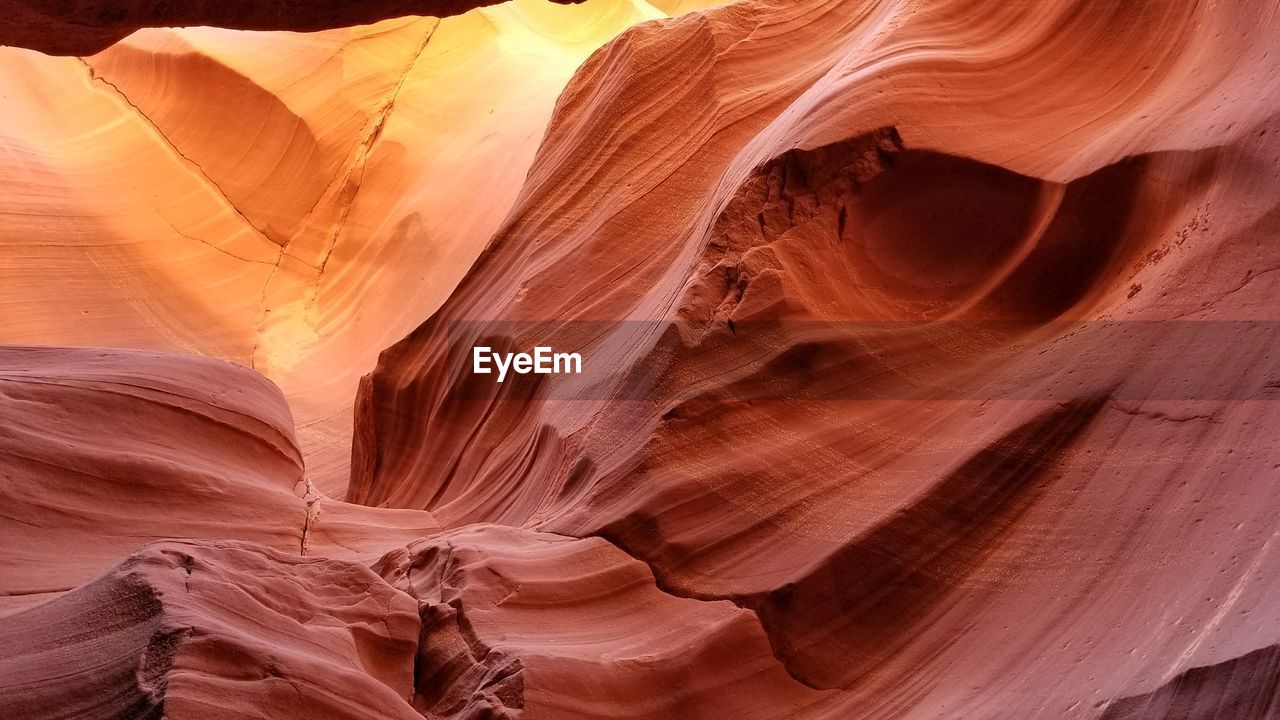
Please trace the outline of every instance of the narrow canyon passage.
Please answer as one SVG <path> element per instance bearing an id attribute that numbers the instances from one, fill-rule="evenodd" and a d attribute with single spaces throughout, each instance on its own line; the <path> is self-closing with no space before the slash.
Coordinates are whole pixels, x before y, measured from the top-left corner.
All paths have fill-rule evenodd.
<path id="1" fill-rule="evenodd" d="M 1273 0 L 1191 3 L 1106 0 L 690 0 L 274 2 L 0 1 L 0 540 L 0 715 L 22 719 L 232 718 L 1028 720 L 1280 720 L 1280 303 L 1280 6 Z"/>

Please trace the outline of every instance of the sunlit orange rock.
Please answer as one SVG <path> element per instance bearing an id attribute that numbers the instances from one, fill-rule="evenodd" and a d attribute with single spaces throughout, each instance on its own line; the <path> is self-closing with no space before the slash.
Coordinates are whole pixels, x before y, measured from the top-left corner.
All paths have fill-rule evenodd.
<path id="1" fill-rule="evenodd" d="M 173 538 L 231 539 L 249 541 L 293 555 L 374 556 L 440 528 L 426 512 L 375 509 L 323 497 L 305 478 L 289 412 L 279 391 L 266 379 L 244 367 L 213 359 L 140 351 L 0 347 L 0 459 L 4 481 L 0 486 L 0 536 L 9 550 L 0 561 L 0 615 L 83 585 L 147 543 Z"/>
<path id="2" fill-rule="evenodd" d="M 0 567 L 0 703 L 22 717 L 843 718 L 1275 719 L 1280 612 L 1278 273 L 1280 252 L 1280 11 L 1271 0 L 1231 3 L 768 0 L 644 3 L 638 0 L 559 7 L 524 1 L 443 19 L 409 16 L 312 33 L 145 29 L 83 58 L 0 48 L 0 168 L 0 340 L 19 346 L 0 350 L 0 536 L 12 550 Z M 477 375 L 470 354 L 480 344 L 503 352 L 545 346 L 582 353 L 582 375 Z"/>
<path id="3" fill-rule="evenodd" d="M 1154 707 L 1267 707 L 1273 664 L 1239 660 L 1274 644 L 1276 479 L 1273 338 L 1277 160 L 1276 26 L 1265 4 L 1211 10 L 1158 3 L 1014 5 L 957 2 L 894 6 L 874 3 L 746 4 L 634 29 L 587 62 L 566 90 L 519 201 L 490 246 L 435 317 L 383 354 L 359 401 L 351 500 L 383 506 L 429 508 L 446 527 L 494 520 L 572 536 L 602 536 L 652 566 L 659 585 L 679 597 L 730 600 L 757 613 L 781 664 L 807 686 L 842 691 L 833 717 L 1100 717 L 1120 697 L 1149 698 Z M 478 343 L 571 348 L 607 367 L 587 381 L 565 376 L 496 385 L 468 373 L 466 348 Z M 1216 695 L 1180 694 L 1172 684 L 1184 672 L 1226 689 Z"/>
<path id="4" fill-rule="evenodd" d="M 211 355 L 249 364 L 279 383 L 291 401 L 311 479 L 324 491 L 341 497 L 347 480 L 352 406 L 358 378 L 371 369 L 379 351 L 405 334 L 438 307 L 486 243 L 518 192 L 559 92 L 579 62 L 628 24 L 662 14 L 643 3 L 608 0 L 563 7 L 532 0 L 445 19 L 404 17 L 361 27 L 316 33 L 246 32 L 209 28 L 143 30 L 91 57 L 57 57 L 0 47 L 0 85 L 6 92 L 0 159 L 10 171 L 0 177 L 0 210 L 8 219 L 0 231 L 0 297 L 18 309 L 0 328 L 2 342 L 140 347 Z M 43 274 L 61 267 L 58 284 Z"/>

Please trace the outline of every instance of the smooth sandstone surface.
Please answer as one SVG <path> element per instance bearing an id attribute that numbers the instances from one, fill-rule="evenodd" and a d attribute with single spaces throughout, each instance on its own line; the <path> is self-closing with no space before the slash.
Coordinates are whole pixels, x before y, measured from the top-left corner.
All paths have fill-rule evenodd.
<path id="1" fill-rule="evenodd" d="M 0 231 L 0 296 L 7 307 L 1 342 L 132 347 L 212 355 L 248 364 L 276 381 L 291 401 L 311 480 L 331 496 L 343 496 L 348 470 L 352 409 L 358 378 L 372 369 L 377 353 L 431 315 L 470 266 L 516 197 L 561 88 L 586 55 L 632 23 L 663 15 L 645 2 L 600 0 L 569 7 L 529 0 L 444 19 L 408 17 L 324 33 L 246 32 L 212 28 L 144 29 L 95 55 L 55 58 L 28 50 L 0 47 L 0 79 L 6 111 L 0 123 L 0 209 L 7 221 Z"/>
<path id="2" fill-rule="evenodd" d="M 8 551 L 0 561 L 0 614 L 7 614 L 83 585 L 148 543 L 171 538 L 235 538 L 298 556 L 375 556 L 440 528 L 429 512 L 373 509 L 323 497 L 305 478 L 288 408 L 278 389 L 252 370 L 219 360 L 142 351 L 0 347 L 0 454 L 4 482 L 0 484 L 0 535 Z"/>
<path id="3" fill-rule="evenodd" d="M 184 543 L 171 541 L 146 547 L 98 579 L 54 601 L 0 621 L 0 633 L 8 655 L 0 670 L 6 693 L 6 712 L 15 717 L 227 718 L 266 717 L 418 718 L 405 702 L 412 692 L 413 656 L 420 625 L 413 599 L 387 585 L 362 564 L 327 559 L 311 560 L 285 556 L 245 543 Z"/>
<path id="4" fill-rule="evenodd" d="M 519 2 L 446 18 L 406 17 L 313 33 L 146 29 L 80 58 L 0 47 L 0 216 L 0 340 L 25 347 L 0 348 L 0 539 L 0 700 L 21 718 L 680 718 L 1258 720 L 1280 719 L 1280 355 L 1280 243 L 1280 8 L 1273 2 L 744 0 L 735 3 Z M 590 370 L 582 376 L 520 376 L 500 385 L 469 372 L 471 346 L 578 350 Z"/>

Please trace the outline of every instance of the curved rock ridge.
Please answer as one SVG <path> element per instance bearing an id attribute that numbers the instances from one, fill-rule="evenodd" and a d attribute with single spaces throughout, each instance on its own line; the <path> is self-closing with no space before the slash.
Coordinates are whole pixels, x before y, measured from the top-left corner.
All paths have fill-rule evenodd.
<path id="1" fill-rule="evenodd" d="M 1280 717 L 1280 685 L 1275 680 L 1280 674 L 1280 649 L 1273 645 L 1209 666 L 1192 668 L 1178 675 L 1169 683 L 1149 694 L 1124 698 L 1110 705 L 1103 717 L 1107 720 L 1122 720 L 1126 718 L 1160 717 L 1184 720 L 1224 716 L 1266 719 Z"/>
<path id="2" fill-rule="evenodd" d="M 305 479 L 288 409 L 278 389 L 263 377 L 242 366 L 205 358 L 128 350 L 0 347 L 0 536 L 7 549 L 0 566 L 0 615 L 40 602 L 85 583 L 149 542 L 171 538 L 231 539 L 251 541 L 289 555 L 375 556 L 440 527 L 428 513 L 417 511 L 381 511 L 331 500 L 318 494 Z"/>
<path id="3" fill-rule="evenodd" d="M 417 666 L 415 706 L 428 717 L 527 717 L 590 718 L 608 717 L 773 718 L 782 710 L 793 713 L 826 705 L 832 699 L 791 679 L 774 657 L 753 614 L 726 602 L 701 602 L 673 597 L 658 589 L 648 568 L 599 538 L 576 539 L 502 526 L 477 525 L 446 532 L 385 556 L 374 566 L 388 582 L 419 600 L 423 627 Z"/>
<path id="4" fill-rule="evenodd" d="M 736 3 L 599 0 L 565 7 L 526 0 L 453 18 L 404 17 L 310 34 L 202 28 L 142 30 L 92 56 L 58 57 L 0 47 L 0 215 L 0 341 L 137 348 L 0 347 L 0 645 L 0 706 L 20 718 L 591 718 L 1265 720 L 1278 716 L 1280 630 L 1280 354 L 1280 9 L 1273 0 L 1180 4 L 1153 0 L 742 0 Z M 471 371 L 475 345 L 510 351 L 546 346 L 584 355 L 583 374 L 489 377 Z"/>
<path id="5" fill-rule="evenodd" d="M 14 48 L 0 48 L 0 85 L 6 96 L 0 125 L 0 186 L 0 298 L 14 309 L 0 329 L 0 342 L 15 344 L 106 345 L 198 353 L 248 363 L 281 385 L 293 408 L 310 478 L 324 493 L 341 498 L 347 482 L 352 405 L 359 377 L 372 369 L 379 350 L 403 336 L 438 307 L 480 251 L 518 193 L 558 95 L 580 61 L 624 28 L 663 13 L 640 0 L 598 0 L 567 6 L 524 0 L 449 18 L 399 17 L 368 25 L 312 33 L 249 32 L 217 28 L 143 29 L 93 55 L 52 57 Z M 377 3 L 319 4 L 311 12 L 376 13 Z M 252 25 L 237 4 L 203 5 Z M 141 4 L 137 9 L 200 9 L 197 3 Z M 58 12 L 100 7 L 69 3 Z"/>
<path id="6" fill-rule="evenodd" d="M 493 521 L 575 536 L 602 536 L 646 563 L 668 593 L 698 600 L 728 599 L 757 613 L 775 654 L 795 679 L 857 704 L 857 717 L 1100 717 L 1113 699 L 1150 693 L 1176 675 L 1275 643 L 1274 503 L 1280 458 L 1267 438 L 1275 415 L 1271 341 L 1241 337 L 1274 321 L 1277 218 L 1277 11 L 1263 2 L 1214 8 L 1145 3 L 758 3 L 743 3 L 632 29 L 590 58 L 564 92 L 516 206 L 465 278 L 433 318 L 386 352 L 360 390 L 349 500 L 379 506 L 429 509 L 448 528 Z M 500 385 L 469 371 L 475 344 L 573 349 L 611 371 L 590 378 L 528 376 Z M 1271 683 L 1265 663 L 1240 682 Z M 897 323 L 893 332 L 859 330 L 858 323 Z"/>
<path id="7" fill-rule="evenodd" d="M 413 599 L 387 585 L 365 565 L 337 560 L 289 557 L 249 543 L 163 542 L 146 547 L 103 576 L 65 596 L 19 614 L 0 619 L 0 635 L 6 650 L 0 661 L 0 689 L 6 700 L 6 713 L 19 718 L 241 718 L 245 717 L 420 718 L 409 706 L 419 622 Z"/>

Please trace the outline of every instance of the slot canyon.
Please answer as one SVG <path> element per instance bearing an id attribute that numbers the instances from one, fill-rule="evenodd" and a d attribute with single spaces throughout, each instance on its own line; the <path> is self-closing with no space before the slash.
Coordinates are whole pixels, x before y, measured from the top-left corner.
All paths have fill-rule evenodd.
<path id="1" fill-rule="evenodd" d="M 16 720 L 312 720 L 1280 720 L 1280 2 L 1272 0 L 371 0 L 0 0 L 0 568 L 0 717 Z M 477 373 L 473 350 L 512 354 L 541 348 L 580 355 L 580 371 Z"/>

